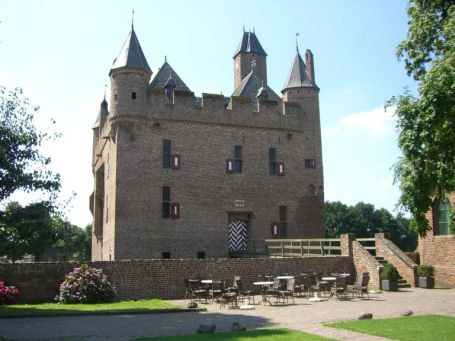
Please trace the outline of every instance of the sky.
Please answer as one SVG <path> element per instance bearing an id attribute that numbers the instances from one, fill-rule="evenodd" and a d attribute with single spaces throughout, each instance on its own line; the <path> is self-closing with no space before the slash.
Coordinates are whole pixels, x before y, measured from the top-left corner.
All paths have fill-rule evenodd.
<path id="1" fill-rule="evenodd" d="M 91 170 L 92 130 L 107 83 L 109 92 L 109 71 L 130 30 L 134 8 L 134 28 L 150 67 L 155 74 L 166 56 L 169 63 L 197 96 L 203 93 L 233 93 L 233 55 L 244 30 L 254 30 L 267 54 L 268 85 L 280 94 L 296 52 L 296 32 L 300 51 L 309 49 L 314 53 L 315 76 L 319 89 L 323 152 L 325 199 L 353 205 L 361 201 L 374 204 L 376 208 L 385 208 L 394 213 L 399 194 L 398 186 L 393 184 L 393 164 L 400 158 L 393 109 L 384 110 L 384 103 L 407 87 L 414 93 L 418 85 L 404 72 L 404 63 L 396 58 L 395 48 L 407 35 L 407 3 L 403 0 L 299 0 L 261 1 L 251 0 L 207 1 L 203 0 L 145 1 L 82 0 L 76 1 L 58 0 L 0 0 L 0 84 L 10 89 L 20 85 L 32 104 L 41 106 L 36 118 L 36 125 L 43 131 L 57 131 L 63 135 L 57 140 L 42 146 L 42 153 L 52 158 L 51 169 L 62 176 L 61 201 L 68 199 L 75 193 L 65 213 L 72 223 L 82 227 L 91 222 L 88 199 L 93 189 L 93 176 Z M 17 193 L 11 199 L 25 203 L 38 198 L 29 194 Z"/>

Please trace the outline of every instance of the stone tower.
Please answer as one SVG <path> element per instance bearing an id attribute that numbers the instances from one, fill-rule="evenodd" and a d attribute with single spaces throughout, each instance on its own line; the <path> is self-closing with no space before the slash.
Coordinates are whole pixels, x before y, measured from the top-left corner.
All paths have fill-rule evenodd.
<path id="1" fill-rule="evenodd" d="M 312 169 L 310 182 L 304 190 L 305 195 L 308 199 L 312 197 L 316 197 L 320 200 L 304 200 L 306 206 L 302 211 L 307 215 L 311 215 L 311 218 L 308 217 L 304 218 L 315 223 L 314 227 L 323 225 L 324 221 L 324 216 L 323 212 L 324 202 L 322 150 L 319 105 L 319 88 L 315 82 L 315 78 L 313 54 L 310 50 L 306 50 L 305 56 L 306 64 L 304 63 L 297 47 L 296 54 L 282 92 L 284 102 L 294 102 L 299 104 L 303 118 L 302 122 L 303 126 L 304 142 L 302 146 L 305 157 L 304 164 L 304 169 Z"/>
<path id="2" fill-rule="evenodd" d="M 266 61 L 267 55 L 260 43 L 255 33 L 256 32 L 245 32 L 244 30 L 242 38 L 233 56 L 234 62 L 234 88 L 237 89 L 245 77 L 254 69 L 255 72 L 260 80 L 267 84 L 267 70 Z"/>

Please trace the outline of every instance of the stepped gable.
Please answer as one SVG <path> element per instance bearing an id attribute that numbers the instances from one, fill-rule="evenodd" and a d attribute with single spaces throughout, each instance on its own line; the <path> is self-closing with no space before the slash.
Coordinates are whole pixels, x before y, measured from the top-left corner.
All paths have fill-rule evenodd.
<path id="1" fill-rule="evenodd" d="M 133 25 L 130 31 L 125 42 L 122 47 L 117 57 L 114 61 L 111 69 L 111 73 L 115 69 L 126 67 L 131 67 L 141 69 L 145 69 L 148 73 L 153 74 L 148 64 L 139 42 L 135 32 Z"/>
<path id="2" fill-rule="evenodd" d="M 189 88 L 179 76 L 166 60 L 150 83 L 150 88 L 164 88 L 170 77 L 173 78 L 175 85 L 175 90 L 180 91 L 185 91 L 192 92 Z"/>
<path id="3" fill-rule="evenodd" d="M 235 90 L 232 94 L 232 96 L 241 96 L 248 97 L 252 99 L 253 103 L 256 101 L 259 89 L 262 88 L 265 90 L 268 95 L 268 100 L 275 100 L 279 101 L 280 97 L 266 84 L 263 84 L 263 81 L 254 73 L 253 69 L 242 81 L 240 85 Z"/>
<path id="4" fill-rule="evenodd" d="M 247 53 L 251 53 L 266 56 L 268 55 L 262 47 L 255 33 L 253 32 L 245 32 L 244 30 L 242 38 L 234 54 L 234 59 L 240 52 Z"/>
<path id="5" fill-rule="evenodd" d="M 305 64 L 302 59 L 298 50 L 297 51 L 292 66 L 282 91 L 283 93 L 287 89 L 291 88 L 306 87 L 313 87 L 317 88 L 317 86 L 308 74 Z"/>

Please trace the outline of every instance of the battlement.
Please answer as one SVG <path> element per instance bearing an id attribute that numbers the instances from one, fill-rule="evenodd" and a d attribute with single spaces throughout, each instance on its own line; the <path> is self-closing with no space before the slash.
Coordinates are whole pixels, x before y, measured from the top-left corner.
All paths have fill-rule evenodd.
<path id="1" fill-rule="evenodd" d="M 300 106 L 295 103 L 289 103 L 281 101 L 263 99 L 265 100 L 252 101 L 250 97 L 236 96 L 231 96 L 227 106 L 225 96 L 218 94 L 202 93 L 202 101 L 196 98 L 193 92 L 185 91 L 175 91 L 172 100 L 166 97 L 164 89 L 150 89 L 147 94 L 146 106 L 144 113 L 146 120 L 168 120 L 212 124 L 246 126 L 261 128 L 292 130 L 301 130 L 303 118 Z"/>

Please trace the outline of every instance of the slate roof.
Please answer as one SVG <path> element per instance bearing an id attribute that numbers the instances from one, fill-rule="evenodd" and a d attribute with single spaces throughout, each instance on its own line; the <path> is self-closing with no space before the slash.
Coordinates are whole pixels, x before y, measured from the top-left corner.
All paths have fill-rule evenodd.
<path id="1" fill-rule="evenodd" d="M 301 57 L 299 52 L 297 51 L 295 58 L 287 79 L 283 88 L 282 92 L 289 88 L 302 87 L 318 87 L 309 77 L 306 71 L 305 65 Z"/>
<path id="2" fill-rule="evenodd" d="M 263 84 L 263 81 L 258 77 L 256 73 L 255 74 L 253 69 L 242 81 L 240 85 L 236 88 L 232 95 L 233 96 L 242 96 L 249 97 L 253 100 L 253 104 L 257 99 L 258 91 L 262 86 L 267 93 L 269 100 L 280 100 L 280 98 L 267 84 Z"/>
<path id="3" fill-rule="evenodd" d="M 191 91 L 181 78 L 179 76 L 169 64 L 166 60 L 150 83 L 150 87 L 155 88 L 164 88 L 171 75 L 173 79 L 175 84 L 175 89 L 178 90 Z"/>
<path id="4" fill-rule="evenodd" d="M 128 35 L 126 40 L 121 49 L 117 57 L 114 61 L 111 70 L 123 67 L 131 67 L 144 69 L 151 74 L 152 72 L 148 64 L 139 42 L 133 27 L 132 28 Z"/>
<path id="5" fill-rule="evenodd" d="M 266 52 L 265 51 L 262 47 L 255 33 L 253 32 L 243 32 L 243 35 L 241 40 L 234 54 L 234 58 L 241 52 L 248 53 L 252 53 L 260 55 L 267 56 Z"/>

